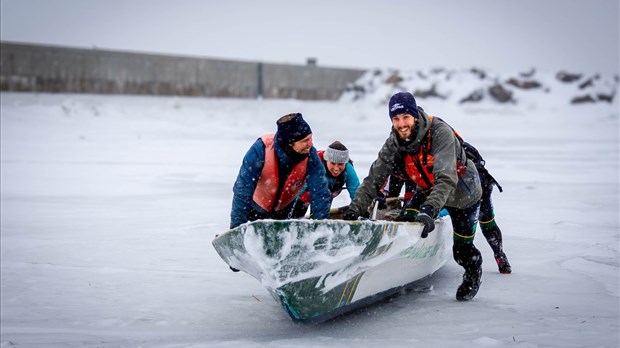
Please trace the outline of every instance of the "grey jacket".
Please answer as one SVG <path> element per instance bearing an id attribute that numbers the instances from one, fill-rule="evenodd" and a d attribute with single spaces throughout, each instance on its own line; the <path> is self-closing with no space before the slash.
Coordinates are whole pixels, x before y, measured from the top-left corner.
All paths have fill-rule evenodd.
<path id="1" fill-rule="evenodd" d="M 419 116 L 411 141 L 403 143 L 393 129 L 370 168 L 368 175 L 363 181 L 350 205 L 350 209 L 360 215 L 367 210 L 390 174 L 396 171 L 403 172 L 405 165 L 405 158 L 407 154 L 417 155 L 421 150 L 421 143 L 430 126 L 431 146 L 429 154 L 434 156 L 433 170 L 434 184 L 424 203 L 432 206 L 437 214 L 444 206 L 462 209 L 470 207 L 481 198 L 482 192 L 480 181 L 475 165 L 471 160 L 467 160 L 466 173 L 461 177 L 457 177 L 457 158 L 465 159 L 466 155 L 459 140 L 450 126 L 438 117 L 434 117 L 431 124 L 429 117 L 422 109 L 418 108 Z"/>

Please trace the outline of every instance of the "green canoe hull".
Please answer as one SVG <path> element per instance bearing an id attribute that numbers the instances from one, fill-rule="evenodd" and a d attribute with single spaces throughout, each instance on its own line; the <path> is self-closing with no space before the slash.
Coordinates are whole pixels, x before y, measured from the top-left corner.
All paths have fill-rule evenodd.
<path id="1" fill-rule="evenodd" d="M 425 239 L 420 238 L 422 224 L 384 221 L 304 220 L 259 220 L 242 225 L 219 236 L 212 243 L 223 260 L 231 266 L 255 277 L 283 307 L 288 315 L 295 321 L 308 322 L 321 322 L 351 310 L 385 298 L 432 274 L 445 264 L 451 255 L 452 232 L 449 216 L 436 221 L 436 229 Z"/>

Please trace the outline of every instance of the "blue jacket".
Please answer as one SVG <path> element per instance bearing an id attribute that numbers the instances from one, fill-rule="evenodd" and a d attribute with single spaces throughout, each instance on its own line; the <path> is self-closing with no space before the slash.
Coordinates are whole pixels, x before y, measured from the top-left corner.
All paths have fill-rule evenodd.
<path id="1" fill-rule="evenodd" d="M 354 199 L 358 188 L 360 185 L 359 179 L 352 164 L 347 161 L 344 172 L 340 175 L 344 175 L 344 183 L 351 199 Z M 333 192 L 332 188 L 333 189 L 337 182 L 337 179 L 332 177 L 328 174 L 328 186 L 331 192 Z"/>
<path id="2" fill-rule="evenodd" d="M 260 137 L 248 151 L 244 157 L 243 162 L 233 188 L 233 197 L 230 229 L 249 221 L 251 212 L 255 212 L 269 216 L 269 212 L 265 211 L 252 200 L 265 160 L 265 146 Z M 311 194 L 311 203 L 314 219 L 325 219 L 329 218 L 330 200 L 330 193 L 328 189 L 325 169 L 314 147 L 312 147 L 307 165 L 306 178 L 306 184 Z M 278 163 L 279 182 L 284 182 L 297 162 L 293 161 L 275 141 L 274 146 Z M 294 201 L 282 210 L 287 215 L 291 213 L 296 201 Z"/>
<path id="3" fill-rule="evenodd" d="M 346 188 L 352 201 L 355 198 L 356 192 L 360 185 L 359 179 L 352 164 L 347 161 L 344 171 L 337 177 L 333 177 L 326 168 L 326 176 L 330 193 L 332 199 L 338 196 L 341 192 L 343 187 L 347 187 Z M 309 202 L 307 186 L 305 186 L 299 196 L 302 202 L 307 203 Z"/>

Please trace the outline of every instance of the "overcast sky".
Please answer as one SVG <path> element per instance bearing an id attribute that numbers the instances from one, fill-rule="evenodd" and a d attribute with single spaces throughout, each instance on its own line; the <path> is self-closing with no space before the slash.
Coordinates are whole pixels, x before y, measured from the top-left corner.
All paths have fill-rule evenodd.
<path id="1" fill-rule="evenodd" d="M 536 67 L 540 70 L 553 72 L 563 69 L 591 72 L 619 73 L 620 0 L 383 0 L 379 1 L 361 0 L 225 0 L 1 0 L 1 40 L 92 48 L 111 49 L 296 64 L 305 64 L 307 57 L 317 57 L 319 65 L 341 67 L 418 69 L 442 66 L 449 68 L 465 68 L 475 66 L 498 72 L 517 72 Z"/>

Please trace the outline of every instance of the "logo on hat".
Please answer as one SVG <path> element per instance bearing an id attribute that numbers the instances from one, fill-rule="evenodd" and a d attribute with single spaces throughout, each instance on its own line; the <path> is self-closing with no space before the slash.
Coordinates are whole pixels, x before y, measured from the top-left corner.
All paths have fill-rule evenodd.
<path id="1" fill-rule="evenodd" d="M 409 114 L 415 118 L 419 118 L 419 114 L 417 110 L 417 105 L 414 97 L 411 93 L 407 92 L 400 92 L 393 95 L 390 99 L 388 108 L 390 119 L 400 114 Z"/>
<path id="2" fill-rule="evenodd" d="M 391 107 L 390 112 L 394 112 L 394 111 L 405 107 L 403 105 L 399 103 L 396 103 Z"/>

